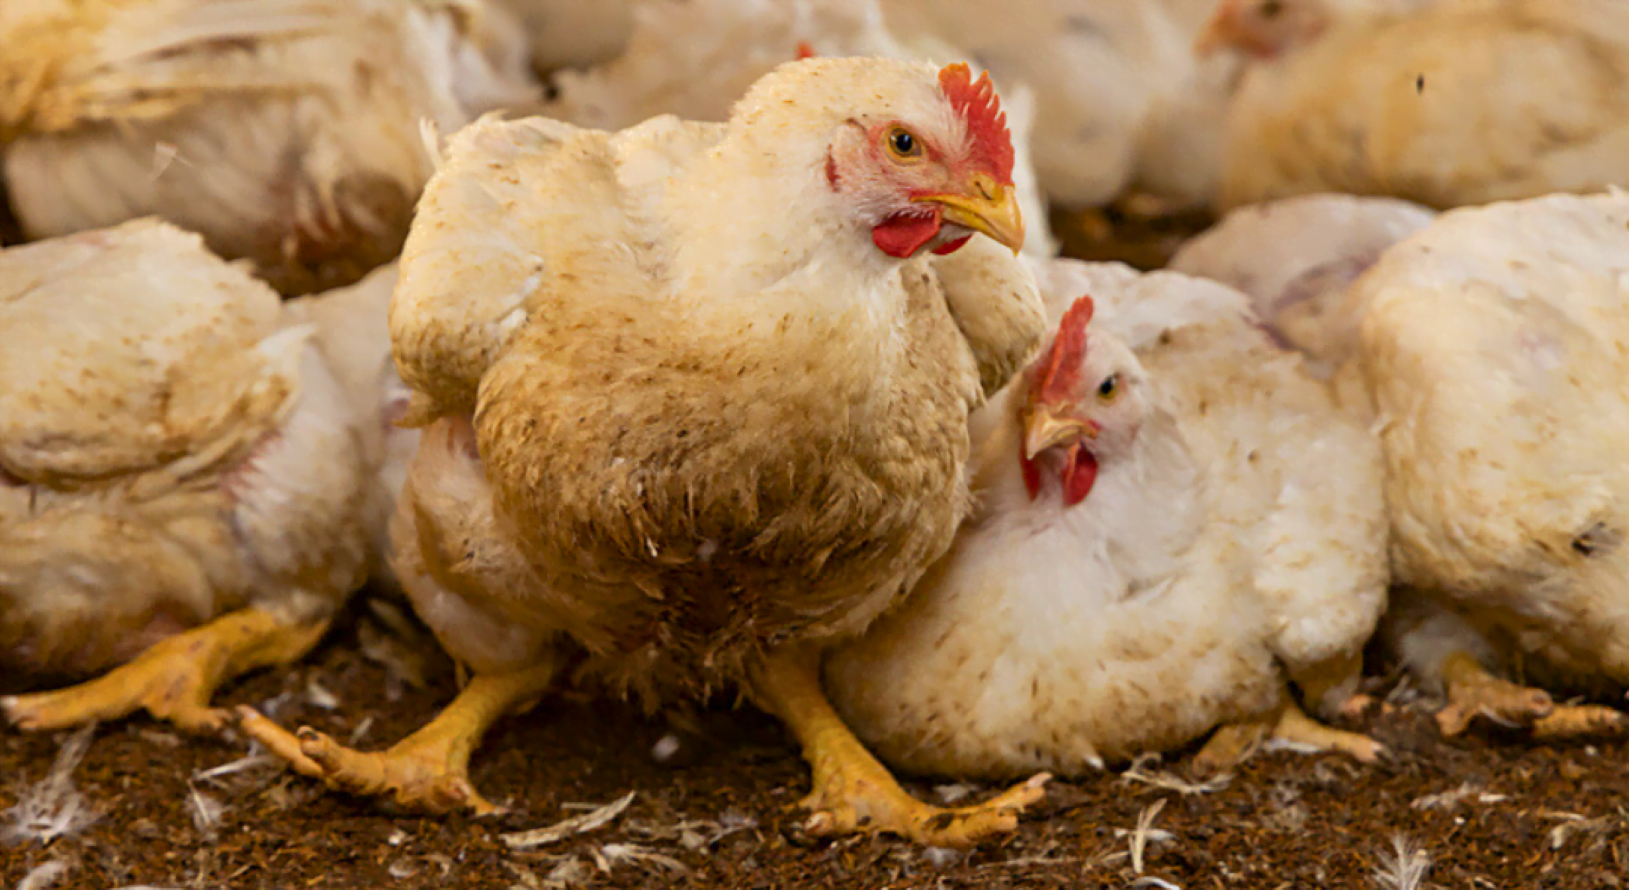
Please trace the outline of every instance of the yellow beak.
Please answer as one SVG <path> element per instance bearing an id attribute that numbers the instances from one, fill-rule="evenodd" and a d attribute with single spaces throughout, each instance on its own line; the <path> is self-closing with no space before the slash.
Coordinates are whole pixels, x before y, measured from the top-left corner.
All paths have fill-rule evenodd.
<path id="1" fill-rule="evenodd" d="M 1219 3 L 1205 23 L 1192 48 L 1196 56 L 1203 58 L 1226 46 L 1234 44 L 1246 37 L 1237 26 L 1235 4 L 1228 2 Z"/>
<path id="2" fill-rule="evenodd" d="M 1024 242 L 1025 230 L 1015 188 L 1000 184 L 989 174 L 979 173 L 972 176 L 970 194 L 948 194 L 921 196 L 911 199 L 916 202 L 931 202 L 942 205 L 942 220 L 984 234 L 1018 254 Z"/>
<path id="3" fill-rule="evenodd" d="M 1061 418 L 1054 416 L 1049 408 L 1043 405 L 1038 405 L 1028 409 L 1023 420 L 1025 429 L 1024 444 L 1026 459 L 1033 460 L 1036 455 L 1052 447 L 1083 438 L 1095 438 L 1097 432 L 1090 424 L 1071 418 Z"/>

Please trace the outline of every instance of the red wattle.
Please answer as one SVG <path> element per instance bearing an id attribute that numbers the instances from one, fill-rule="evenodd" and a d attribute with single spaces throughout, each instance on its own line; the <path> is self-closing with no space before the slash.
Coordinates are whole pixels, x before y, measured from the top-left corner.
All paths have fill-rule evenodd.
<path id="1" fill-rule="evenodd" d="M 972 236 L 964 236 L 946 242 L 931 251 L 936 255 L 947 255 L 959 249 L 969 241 Z"/>
<path id="2" fill-rule="evenodd" d="M 1039 469 L 1034 462 L 1021 454 L 1020 459 L 1024 483 L 1032 501 L 1039 495 L 1041 482 Z"/>
<path id="3" fill-rule="evenodd" d="M 913 256 L 926 244 L 939 234 L 941 225 L 939 209 L 935 206 L 930 215 L 895 214 L 873 228 L 873 240 L 875 245 L 887 255 L 901 259 Z"/>
<path id="4" fill-rule="evenodd" d="M 1070 448 L 1062 474 L 1064 493 L 1064 502 L 1066 506 L 1073 506 L 1084 500 L 1094 485 L 1098 470 L 1098 465 L 1094 456 L 1082 445 L 1076 444 Z"/>

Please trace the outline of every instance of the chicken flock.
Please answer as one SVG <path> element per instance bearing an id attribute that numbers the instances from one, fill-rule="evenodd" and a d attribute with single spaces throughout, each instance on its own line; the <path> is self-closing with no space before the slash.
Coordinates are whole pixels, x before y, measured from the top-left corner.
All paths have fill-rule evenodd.
<path id="1" fill-rule="evenodd" d="M 1629 687 L 1629 428 L 1629 114 L 1629 11 L 1617 0 L 583 0 L 9 0 L 0 6 L 0 168 L 15 232 L 0 259 L 0 673 L 35 692 L 0 699 L 10 725 L 37 732 L 145 712 L 191 733 L 241 732 L 314 781 L 427 812 L 501 810 L 471 783 L 468 762 L 491 724 L 565 684 L 657 711 L 735 693 L 783 720 L 810 762 L 809 833 L 887 832 L 933 846 L 966 846 L 1013 829 L 1049 780 L 1199 743 L 1196 768 L 1225 771 L 1270 737 L 1373 763 L 1386 749 L 1356 730 L 1366 652 L 1394 659 L 1440 699 L 1444 735 L 1488 719 L 1550 738 L 1629 731 L 1629 715 L 1598 702 Z M 213 699 L 233 677 L 304 657 L 368 578 L 407 601 L 469 678 L 446 709 L 387 750 L 369 752 Z M 1158 272 L 1059 257 L 1048 219 L 1132 200 L 1220 215 Z M 889 771 L 1015 782 L 983 803 L 936 808 L 908 795 Z"/>

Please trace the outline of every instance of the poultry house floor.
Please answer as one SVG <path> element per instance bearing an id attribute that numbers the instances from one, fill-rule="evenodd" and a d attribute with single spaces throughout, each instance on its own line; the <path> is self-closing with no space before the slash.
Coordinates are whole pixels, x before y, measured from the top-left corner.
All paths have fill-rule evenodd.
<path id="1" fill-rule="evenodd" d="M 514 812 L 497 819 L 392 817 L 383 804 L 327 793 L 223 739 L 189 740 L 143 716 L 110 723 L 85 734 L 26 735 L 0 730 L 0 888 L 141 888 L 496 888 L 502 890 L 692 886 L 727 888 L 956 888 L 960 887 L 1301 888 L 1617 888 L 1629 878 L 1629 742 L 1539 746 L 1508 734 L 1442 742 L 1423 704 L 1407 687 L 1376 677 L 1372 689 L 1397 705 L 1366 727 L 1393 752 L 1381 766 L 1365 767 L 1334 756 L 1265 750 L 1224 781 L 1190 782 L 1186 756 L 1051 785 L 1048 800 L 1009 837 L 970 853 L 922 849 L 888 837 L 812 842 L 800 835 L 793 805 L 807 789 L 808 772 L 782 728 L 754 711 L 721 707 L 682 719 L 648 720 L 613 706 L 558 696 L 498 725 L 474 760 L 474 782 Z M 435 650 L 409 623 L 358 605 L 318 651 L 292 670 L 254 674 L 222 691 L 221 704 L 255 703 L 290 725 L 307 723 L 366 749 L 407 735 L 449 700 L 457 686 L 450 666 L 421 654 Z M 1118 257 L 1144 268 L 1160 265 L 1197 220 L 1171 225 L 1114 214 L 1054 221 L 1068 254 L 1096 259 Z M 564 822 L 552 843 L 512 850 L 502 835 Z M 950 801 L 988 790 L 915 781 L 908 786 L 924 799 Z"/>

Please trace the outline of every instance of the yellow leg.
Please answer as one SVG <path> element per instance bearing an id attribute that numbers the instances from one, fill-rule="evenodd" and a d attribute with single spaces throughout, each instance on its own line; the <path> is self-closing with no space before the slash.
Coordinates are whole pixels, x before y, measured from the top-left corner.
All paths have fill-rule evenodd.
<path id="1" fill-rule="evenodd" d="M 310 650 L 327 630 L 328 618 L 294 626 L 264 611 L 249 607 L 158 643 L 127 664 L 86 683 L 51 692 L 0 698 L 0 710 L 16 725 L 25 730 L 52 730 L 99 720 L 117 719 L 141 709 L 190 733 L 217 731 L 228 723 L 227 712 L 209 706 L 213 694 L 222 683 L 249 670 L 293 662 Z"/>
<path id="2" fill-rule="evenodd" d="M 1200 776 L 1210 776 L 1231 771 L 1255 753 L 1273 730 L 1273 718 L 1269 716 L 1260 720 L 1225 725 L 1217 729 L 1195 757 L 1192 768 Z"/>
<path id="3" fill-rule="evenodd" d="M 1386 750 L 1384 746 L 1365 735 L 1339 730 L 1317 721 L 1306 714 L 1291 700 L 1285 707 L 1273 732 L 1273 737 L 1279 740 L 1308 746 L 1322 750 L 1340 752 L 1364 763 L 1376 763 Z"/>
<path id="4" fill-rule="evenodd" d="M 1551 697 L 1543 691 L 1520 686 L 1496 677 L 1487 671 L 1476 658 L 1466 652 L 1454 652 L 1444 660 L 1442 672 L 1450 703 L 1435 715 L 1442 735 L 1450 737 L 1464 733 L 1473 720 L 1479 716 L 1510 725 L 1530 726 L 1552 714 L 1556 710 Z"/>
<path id="5" fill-rule="evenodd" d="M 1445 736 L 1455 736 L 1466 731 L 1476 717 L 1485 717 L 1499 723 L 1528 727 L 1535 739 L 1552 740 L 1629 733 L 1629 716 L 1613 708 L 1592 705 L 1576 706 L 1556 705 L 1546 692 L 1518 685 L 1493 676 L 1472 655 L 1457 651 L 1444 660 L 1443 673 L 1450 703 L 1436 715 L 1439 727 Z"/>
<path id="6" fill-rule="evenodd" d="M 330 786 L 355 794 L 371 796 L 389 793 L 404 808 L 439 813 L 467 809 L 481 816 L 503 811 L 478 793 L 467 776 L 470 757 L 488 729 L 500 716 L 544 693 L 555 674 L 555 661 L 551 655 L 542 662 L 513 673 L 475 676 L 454 701 L 427 725 L 384 752 L 362 752 L 340 745 L 328 736 L 304 727 L 296 737 L 246 706 L 239 709 L 239 728 L 288 762 L 296 771 L 322 780 Z"/>
<path id="7" fill-rule="evenodd" d="M 796 736 L 813 771 L 814 790 L 801 804 L 814 813 L 804 827 L 813 835 L 825 836 L 859 832 L 891 832 L 927 846 L 968 847 L 988 836 L 1015 830 L 1020 812 L 1044 798 L 1044 784 L 1050 777 L 1043 773 L 983 804 L 950 809 L 930 806 L 910 797 L 856 738 L 830 705 L 819 683 L 820 655 L 812 649 L 779 652 L 767 658 L 754 677 L 754 689 L 761 702 L 781 717 Z"/>
<path id="8" fill-rule="evenodd" d="M 1231 770 L 1254 754 L 1264 740 L 1270 738 L 1323 750 L 1343 753 L 1365 763 L 1375 763 L 1386 750 L 1383 745 L 1364 735 L 1339 730 L 1316 721 L 1304 713 L 1286 691 L 1285 702 L 1279 709 L 1258 719 L 1220 727 L 1196 756 L 1193 769 L 1204 776 Z"/>

